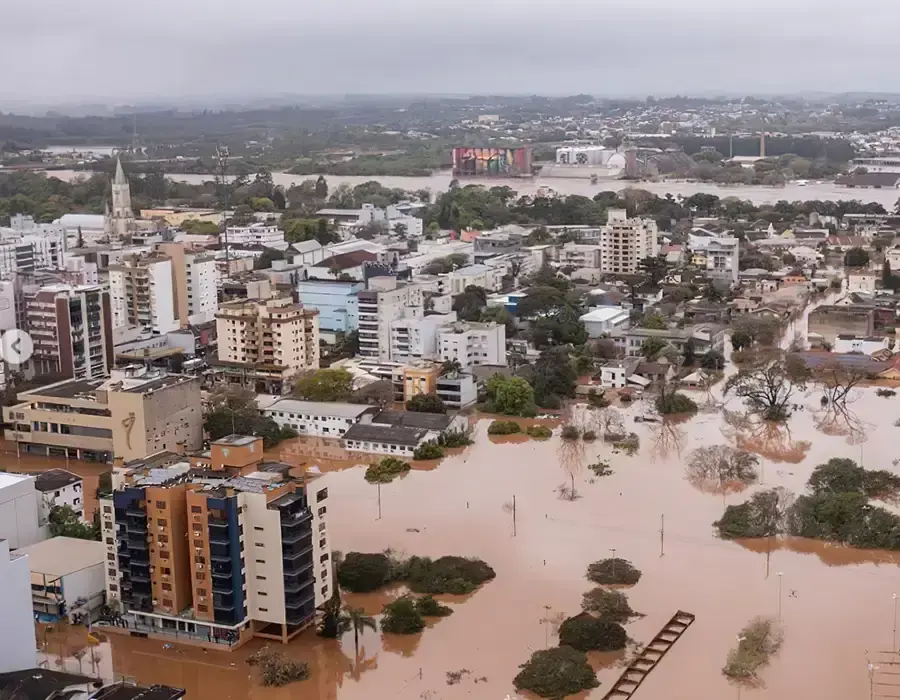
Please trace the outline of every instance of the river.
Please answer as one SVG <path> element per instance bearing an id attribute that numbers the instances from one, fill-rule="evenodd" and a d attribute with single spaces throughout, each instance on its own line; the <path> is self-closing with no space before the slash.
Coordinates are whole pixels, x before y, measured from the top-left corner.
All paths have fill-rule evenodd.
<path id="1" fill-rule="evenodd" d="M 586 179 L 538 177 L 531 179 L 492 179 L 462 180 L 463 184 L 472 183 L 490 186 L 508 186 L 521 195 L 530 195 L 542 188 L 549 188 L 563 195 L 577 194 L 591 197 L 604 190 L 618 191 L 630 186 L 647 190 L 661 196 L 670 193 L 675 196 L 687 197 L 700 192 L 714 194 L 720 197 L 736 197 L 758 204 L 773 204 L 778 201 L 859 199 L 865 202 L 879 202 L 891 211 L 900 196 L 900 191 L 893 189 L 850 189 L 830 183 L 811 183 L 805 186 L 790 184 L 780 188 L 748 185 L 727 186 L 711 183 L 677 181 L 628 183 L 614 180 L 592 184 Z M 343 183 L 353 186 L 374 180 L 387 187 L 412 191 L 428 189 L 435 193 L 448 189 L 452 177 L 448 171 L 434 173 L 429 177 L 366 176 L 325 176 L 331 189 Z M 276 171 L 272 176 L 275 184 L 287 187 L 318 176 L 300 176 Z M 195 184 L 213 180 L 213 174 L 166 174 L 170 179 Z M 92 174 L 82 171 L 60 170 L 48 172 L 50 176 L 66 180 Z"/>

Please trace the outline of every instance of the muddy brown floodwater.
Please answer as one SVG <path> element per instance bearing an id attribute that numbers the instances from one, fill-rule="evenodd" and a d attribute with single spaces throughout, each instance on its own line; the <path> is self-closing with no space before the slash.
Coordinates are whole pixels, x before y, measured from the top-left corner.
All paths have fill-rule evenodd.
<path id="1" fill-rule="evenodd" d="M 625 427 L 641 436 L 640 452 L 631 457 L 600 442 L 585 445 L 583 464 L 606 459 L 614 473 L 597 479 L 585 468 L 575 473 L 576 501 L 560 500 L 559 487 L 571 479 L 560 463 L 560 440 L 493 443 L 486 435 L 488 419 L 477 422 L 475 444 L 426 471 L 415 471 L 381 489 L 382 518 L 377 521 L 376 488 L 363 480 L 365 460 L 328 451 L 329 518 L 332 546 L 339 550 L 378 551 L 391 548 L 407 554 L 479 556 L 494 567 L 498 577 L 464 600 L 446 597 L 455 614 L 432 623 L 417 637 L 396 637 L 365 630 L 356 655 L 351 633 L 339 641 L 324 641 L 307 632 L 284 650 L 310 664 L 311 679 L 279 689 L 262 688 L 244 660 L 262 644 L 254 642 L 232 654 L 114 636 L 110 641 L 113 672 L 146 683 L 164 683 L 186 688 L 193 700 L 240 698 L 311 700 L 503 698 L 513 694 L 512 679 L 532 652 L 554 642 L 557 621 L 580 611 L 581 595 L 591 587 L 583 576 L 589 563 L 615 552 L 643 570 L 643 577 L 628 593 L 632 607 L 645 615 L 626 626 L 636 643 L 647 643 L 677 609 L 694 613 L 697 619 L 637 691 L 638 698 L 683 698 L 715 700 L 737 696 L 737 690 L 725 681 L 720 671 L 740 629 L 755 615 L 777 616 L 780 604 L 785 634 L 784 647 L 762 675 L 766 687 L 743 693 L 761 698 L 813 698 L 831 700 L 868 697 L 870 681 L 867 658 L 880 659 L 873 688 L 890 681 L 882 655 L 893 646 L 894 593 L 900 593 L 898 558 L 888 553 L 851 550 L 803 540 L 729 543 L 715 538 L 711 525 L 726 505 L 742 502 L 756 490 L 779 485 L 800 493 L 814 466 L 832 457 L 849 457 L 870 466 L 900 472 L 892 463 L 900 456 L 900 399 L 876 398 L 873 387 L 855 391 L 848 408 L 860 419 L 860 430 L 838 431 L 842 416 L 822 425 L 816 392 L 800 395 L 788 431 L 724 421 L 722 413 L 703 413 L 679 424 L 635 423 L 633 417 L 649 412 L 642 401 L 625 412 Z M 739 494 L 702 494 L 685 478 L 684 459 L 696 446 L 739 443 L 761 454 L 764 481 Z M 602 686 L 582 697 L 600 699 L 621 671 L 613 659 L 593 659 Z M 373 614 L 403 590 L 394 589 L 346 599 Z M 517 519 L 515 536 L 508 504 L 515 495 Z M 448 686 L 446 673 L 465 670 L 458 682 Z M 881 693 L 900 696 L 896 688 Z"/>

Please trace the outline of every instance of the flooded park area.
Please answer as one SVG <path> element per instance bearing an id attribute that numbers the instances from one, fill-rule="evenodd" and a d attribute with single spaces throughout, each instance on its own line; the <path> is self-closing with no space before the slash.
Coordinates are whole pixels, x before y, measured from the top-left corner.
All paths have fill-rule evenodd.
<path id="1" fill-rule="evenodd" d="M 869 662 L 894 646 L 894 593 L 900 590 L 897 556 L 793 538 L 731 542 L 716 538 L 712 526 L 726 505 L 740 503 L 755 490 L 780 486 L 800 494 L 814 466 L 834 457 L 848 457 L 869 467 L 893 470 L 900 453 L 897 399 L 879 398 L 872 388 L 855 389 L 844 418 L 824 421 L 816 390 L 810 388 L 786 425 L 753 424 L 726 418 L 721 411 L 703 411 L 686 421 L 633 422 L 649 408 L 644 400 L 620 411 L 628 430 L 638 434 L 641 446 L 632 456 L 600 441 L 582 444 L 574 458 L 557 434 L 545 441 L 495 442 L 487 438 L 488 418 L 475 421 L 475 443 L 424 470 L 414 470 L 381 489 L 381 518 L 378 514 L 376 487 L 364 481 L 364 467 L 334 447 L 309 462 L 323 461 L 330 492 L 329 527 L 335 550 L 440 556 L 449 554 L 482 558 L 496 570 L 496 578 L 466 597 L 441 597 L 455 612 L 428 625 L 420 635 L 400 636 L 364 630 L 357 653 L 351 632 L 340 641 L 319 639 L 310 629 L 283 650 L 310 665 L 310 679 L 279 689 L 263 688 L 245 660 L 263 645 L 256 640 L 232 653 L 114 635 L 100 644 L 100 673 L 182 687 L 194 698 L 290 697 L 303 699 L 516 697 L 511 680 L 532 652 L 554 644 L 558 622 L 579 612 L 582 595 L 592 586 L 584 577 L 588 563 L 610 556 L 631 560 L 644 574 L 628 592 L 630 605 L 645 616 L 626 625 L 636 645 L 646 644 L 678 609 L 695 614 L 696 621 L 637 691 L 643 697 L 679 697 L 715 700 L 738 693 L 720 673 L 740 629 L 755 615 L 780 616 L 786 641 L 763 675 L 765 687 L 742 693 L 762 697 L 862 698 L 870 689 Z M 685 476 L 685 457 L 699 446 L 736 444 L 761 456 L 761 484 L 739 493 L 708 493 L 692 484 Z M 591 655 L 601 686 L 583 697 L 602 698 L 622 670 L 621 658 Z M 390 589 L 376 593 L 344 596 L 345 602 L 375 615 L 403 590 Z M 597 479 L 586 465 L 604 459 L 613 473 Z M 570 481 L 578 492 L 575 501 L 560 496 Z"/>

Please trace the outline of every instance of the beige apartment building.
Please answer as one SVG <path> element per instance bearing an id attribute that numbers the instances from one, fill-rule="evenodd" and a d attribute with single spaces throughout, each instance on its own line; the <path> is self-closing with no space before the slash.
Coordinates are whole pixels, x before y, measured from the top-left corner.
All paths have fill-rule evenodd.
<path id="1" fill-rule="evenodd" d="M 625 210 L 609 209 L 607 225 L 601 228 L 599 241 L 600 253 L 600 271 L 605 273 L 622 274 L 634 274 L 638 272 L 640 261 L 648 257 L 655 257 L 659 252 L 657 223 L 652 219 L 628 218 Z"/>
<path id="2" fill-rule="evenodd" d="M 319 368 L 319 312 L 293 302 L 290 297 L 276 297 L 265 300 L 242 300 L 222 304 L 216 314 L 218 343 L 218 367 L 227 382 L 244 385 L 259 393 L 286 394 L 295 377 L 305 371 Z"/>
<path id="3" fill-rule="evenodd" d="M 10 427 L 4 432 L 6 439 L 17 443 L 18 449 L 25 452 L 107 462 L 116 456 L 128 461 L 161 451 L 183 452 L 202 448 L 203 421 L 198 378 L 147 370 L 142 367 L 113 371 L 110 379 L 70 380 L 19 393 L 17 405 L 3 408 L 4 420 Z"/>

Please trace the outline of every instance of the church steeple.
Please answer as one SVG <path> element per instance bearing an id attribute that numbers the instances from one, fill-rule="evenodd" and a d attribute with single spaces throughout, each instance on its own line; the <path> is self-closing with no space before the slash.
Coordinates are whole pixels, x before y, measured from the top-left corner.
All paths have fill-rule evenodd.
<path id="1" fill-rule="evenodd" d="M 133 233 L 135 227 L 134 216 L 131 206 L 130 186 L 122 166 L 120 158 L 117 158 L 116 170 L 112 185 L 112 226 L 114 235 L 121 238 Z"/>

